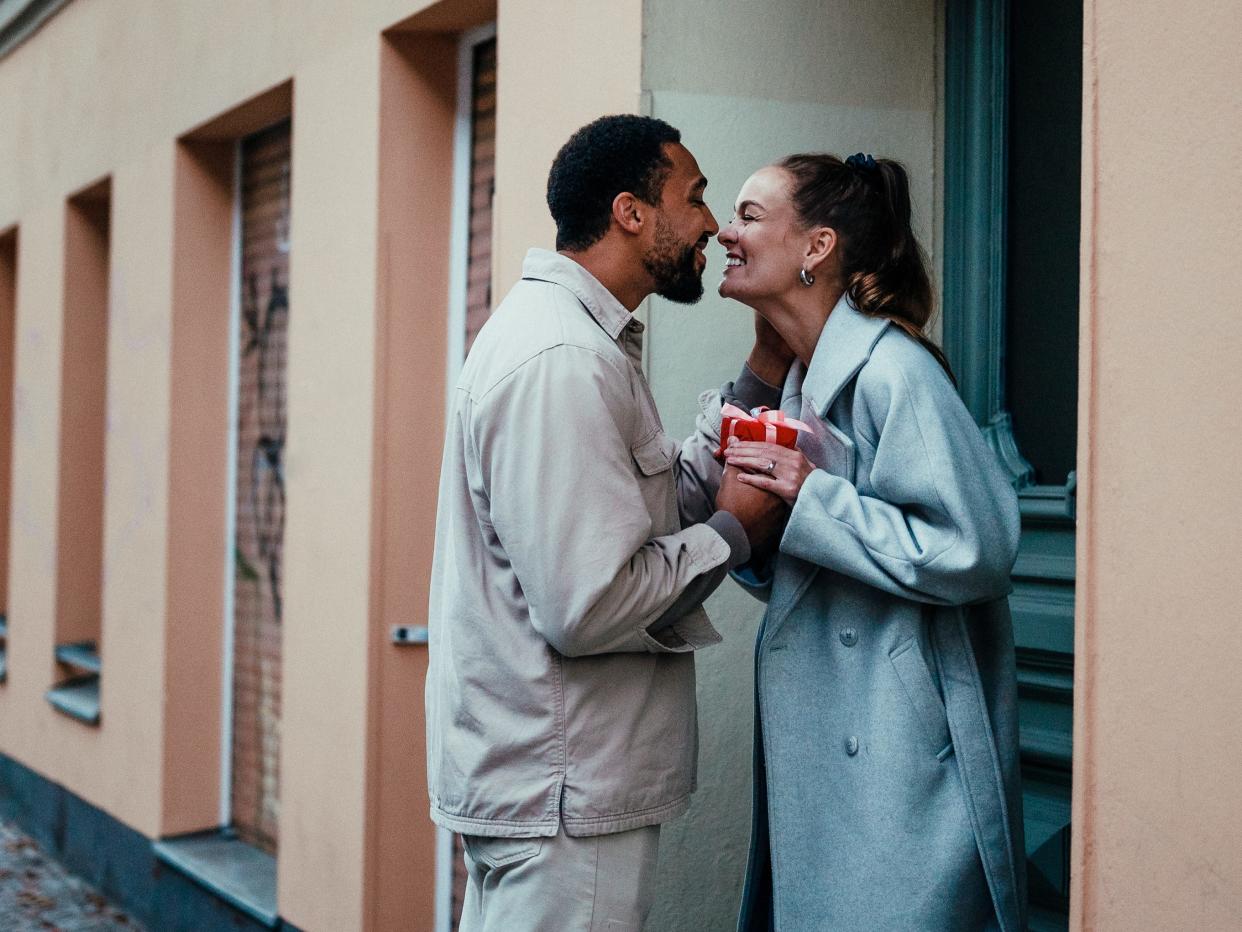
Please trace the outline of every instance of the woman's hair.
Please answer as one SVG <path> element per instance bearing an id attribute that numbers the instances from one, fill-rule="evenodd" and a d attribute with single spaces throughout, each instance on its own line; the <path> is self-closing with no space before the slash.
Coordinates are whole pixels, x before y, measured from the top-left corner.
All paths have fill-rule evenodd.
<path id="1" fill-rule="evenodd" d="M 933 313 L 933 294 L 924 254 L 910 226 L 911 209 L 907 171 L 896 161 L 856 155 L 844 161 L 830 154 L 795 154 L 776 163 L 793 177 L 792 200 L 800 222 L 809 227 L 830 227 L 838 233 L 845 290 L 858 310 L 870 316 L 887 318 L 922 345 L 936 358 L 956 385 L 950 364 L 941 349 L 923 332 Z"/>

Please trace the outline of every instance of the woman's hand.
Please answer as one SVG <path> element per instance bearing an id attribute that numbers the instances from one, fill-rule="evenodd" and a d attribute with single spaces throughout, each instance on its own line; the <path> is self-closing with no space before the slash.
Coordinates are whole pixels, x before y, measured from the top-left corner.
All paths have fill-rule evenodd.
<path id="1" fill-rule="evenodd" d="M 758 377 L 770 385 L 781 386 L 784 381 L 795 356 L 783 338 L 765 318 L 756 312 L 754 316 L 755 342 L 746 363 Z"/>
<path id="2" fill-rule="evenodd" d="M 739 469 L 738 481 L 775 494 L 792 507 L 806 479 L 816 468 L 800 451 L 765 442 L 731 440 L 725 452 L 725 464 Z"/>

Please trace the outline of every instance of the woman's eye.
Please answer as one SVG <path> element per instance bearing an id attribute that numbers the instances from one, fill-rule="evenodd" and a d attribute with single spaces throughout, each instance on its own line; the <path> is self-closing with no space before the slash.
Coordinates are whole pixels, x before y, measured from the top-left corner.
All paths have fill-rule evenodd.
<path id="1" fill-rule="evenodd" d="M 748 214 L 742 214 L 741 218 L 743 222 L 751 222 L 758 218 L 752 215 Z"/>

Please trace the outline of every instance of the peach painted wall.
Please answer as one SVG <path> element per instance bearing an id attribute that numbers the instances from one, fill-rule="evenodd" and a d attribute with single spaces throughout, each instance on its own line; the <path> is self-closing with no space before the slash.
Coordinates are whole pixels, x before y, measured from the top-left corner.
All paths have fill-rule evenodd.
<path id="1" fill-rule="evenodd" d="M 110 223 L 110 185 L 106 180 L 70 200 L 65 213 L 64 310 L 62 330 L 60 436 L 58 471 L 56 642 L 60 643 L 96 640 L 100 625 L 103 530 L 104 431 L 107 377 Z"/>
<path id="2" fill-rule="evenodd" d="M 499 302 L 519 276 L 527 247 L 554 248 L 555 230 L 546 205 L 546 175 L 556 152 L 574 130 L 604 113 L 640 113 L 643 0 L 618 0 L 606 3 L 583 3 L 576 0 L 498 0 L 498 36 L 496 196 L 493 219 L 493 301 Z"/>
<path id="3" fill-rule="evenodd" d="M 1239 5 L 1197 0 L 1172 8 L 1147 0 L 1087 0 L 1085 39 L 1082 361 L 1079 451 L 1079 594 L 1075 680 L 1074 927 L 1081 930 L 1224 929 L 1242 926 L 1242 732 L 1235 723 L 1242 700 L 1242 598 L 1237 569 L 1242 507 L 1237 468 L 1242 459 L 1237 400 L 1242 396 L 1242 264 L 1242 179 L 1242 75 L 1235 50 L 1242 23 Z"/>
<path id="4" fill-rule="evenodd" d="M 449 255 L 449 238 L 431 233 L 451 226 L 452 144 L 456 105 L 457 40 L 446 35 L 392 34 L 382 47 L 380 78 L 379 240 L 377 245 L 376 374 L 376 450 L 372 504 L 371 659 L 372 666 L 371 741 L 368 762 L 368 859 L 365 897 L 371 929 L 409 928 L 412 918 L 433 916 L 435 867 L 425 782 L 424 683 L 428 658 L 424 647 L 394 647 L 388 634 L 393 625 L 426 624 L 433 508 L 438 489 L 436 412 L 443 410 Z"/>

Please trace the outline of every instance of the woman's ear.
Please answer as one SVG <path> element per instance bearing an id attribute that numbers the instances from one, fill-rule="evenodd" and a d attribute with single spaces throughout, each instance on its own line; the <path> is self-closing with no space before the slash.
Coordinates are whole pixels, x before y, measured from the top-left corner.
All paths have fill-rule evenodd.
<path id="1" fill-rule="evenodd" d="M 827 227 L 820 227 L 811 231 L 808 239 L 804 261 L 805 269 L 811 274 L 826 274 L 829 268 L 839 261 L 838 237 L 834 229 Z"/>
<path id="2" fill-rule="evenodd" d="M 612 219 L 624 230 L 632 234 L 637 234 L 641 232 L 644 220 L 643 204 L 630 192 L 620 192 L 614 199 L 612 203 Z"/>

